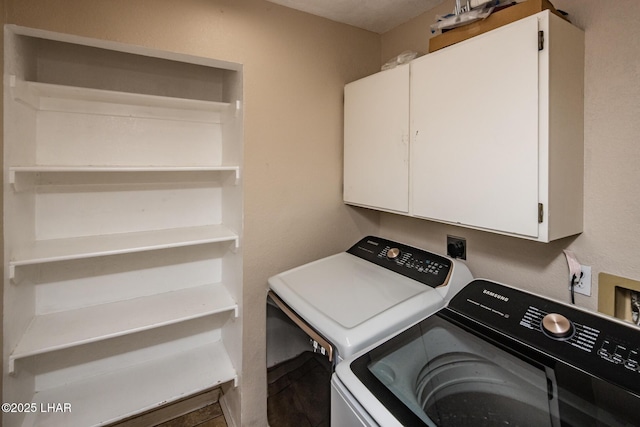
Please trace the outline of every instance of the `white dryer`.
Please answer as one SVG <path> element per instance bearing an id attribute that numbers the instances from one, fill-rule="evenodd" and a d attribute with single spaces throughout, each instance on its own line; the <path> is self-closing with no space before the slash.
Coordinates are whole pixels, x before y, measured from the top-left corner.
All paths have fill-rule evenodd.
<path id="1" fill-rule="evenodd" d="M 449 300 L 473 278 L 466 265 L 460 261 L 379 237 L 368 236 L 344 252 L 318 260 L 276 275 L 269 279 L 269 303 L 276 305 L 309 336 L 309 349 L 326 354 L 334 365 L 345 358 L 407 328 L 444 307 Z"/>
<path id="2" fill-rule="evenodd" d="M 348 250 L 281 273 L 270 278 L 267 302 L 267 352 L 268 418 L 270 426 L 299 425 L 328 425 L 331 414 L 331 376 L 340 361 L 407 328 L 444 307 L 448 301 L 472 279 L 471 273 L 462 262 L 413 247 L 378 237 L 370 236 L 361 240 Z"/>

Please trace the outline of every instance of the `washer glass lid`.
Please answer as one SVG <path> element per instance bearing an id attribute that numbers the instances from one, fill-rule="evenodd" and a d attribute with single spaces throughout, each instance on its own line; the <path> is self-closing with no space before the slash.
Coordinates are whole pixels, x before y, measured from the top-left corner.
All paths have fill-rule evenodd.
<path id="1" fill-rule="evenodd" d="M 371 396 L 403 425 L 439 427 L 540 426 L 598 426 L 619 427 L 640 426 L 640 396 L 614 384 L 507 337 L 502 337 L 500 342 L 487 339 L 462 323 L 453 323 L 452 319 L 461 320 L 446 308 L 437 314 L 426 319 L 350 363 L 350 369 L 358 380 L 364 384 Z M 629 375 L 637 375 L 634 371 L 629 370 Z"/>
<path id="2" fill-rule="evenodd" d="M 393 345 L 385 345 L 369 353 L 368 362 L 364 368 L 373 376 L 424 425 L 448 427 L 471 426 L 552 426 L 554 409 L 549 400 L 547 377 L 544 370 L 526 363 L 433 315 L 400 336 Z M 414 426 L 412 420 L 407 421 Z"/>

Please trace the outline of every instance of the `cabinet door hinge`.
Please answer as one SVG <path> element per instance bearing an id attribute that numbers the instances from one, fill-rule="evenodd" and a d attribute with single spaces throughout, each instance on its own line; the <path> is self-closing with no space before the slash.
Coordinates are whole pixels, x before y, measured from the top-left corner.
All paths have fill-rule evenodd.
<path id="1" fill-rule="evenodd" d="M 543 222 L 544 208 L 542 203 L 539 203 L 538 206 L 538 223 L 542 223 Z"/>
<path id="2" fill-rule="evenodd" d="M 544 31 L 539 31 L 538 34 L 538 50 L 541 51 L 544 49 Z"/>

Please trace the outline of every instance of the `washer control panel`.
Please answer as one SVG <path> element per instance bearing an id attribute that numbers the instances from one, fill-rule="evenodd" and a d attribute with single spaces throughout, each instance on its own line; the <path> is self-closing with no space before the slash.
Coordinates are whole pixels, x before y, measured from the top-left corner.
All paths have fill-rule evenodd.
<path id="1" fill-rule="evenodd" d="M 453 263 L 451 259 L 420 249 L 378 237 L 368 236 L 350 248 L 347 252 L 383 267 L 432 287 L 436 287 L 447 284 Z"/>
<path id="2" fill-rule="evenodd" d="M 484 280 L 474 280 L 462 289 L 451 301 L 447 309 L 458 313 L 480 326 L 497 332 L 502 336 L 560 360 L 584 371 L 594 373 L 609 381 L 620 385 L 640 395 L 640 328 L 617 321 L 595 313 L 577 309 L 573 306 L 538 296 L 493 282 Z"/>

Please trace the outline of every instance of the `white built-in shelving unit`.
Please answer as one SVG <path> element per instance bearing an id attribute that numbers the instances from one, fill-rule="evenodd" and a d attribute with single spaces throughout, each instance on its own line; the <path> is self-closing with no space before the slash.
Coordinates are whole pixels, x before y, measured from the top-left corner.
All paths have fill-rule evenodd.
<path id="1" fill-rule="evenodd" d="M 234 393 L 241 367 L 242 197 L 242 67 L 237 64 L 20 27 L 5 26 L 4 117 L 4 342 L 4 402 L 36 403 L 35 413 L 4 413 L 4 426 L 86 426 L 103 425 L 216 386 L 226 385 L 231 400 L 225 405 L 233 419 L 239 406 Z M 40 403 L 70 404 L 71 412 L 41 411 Z"/>

